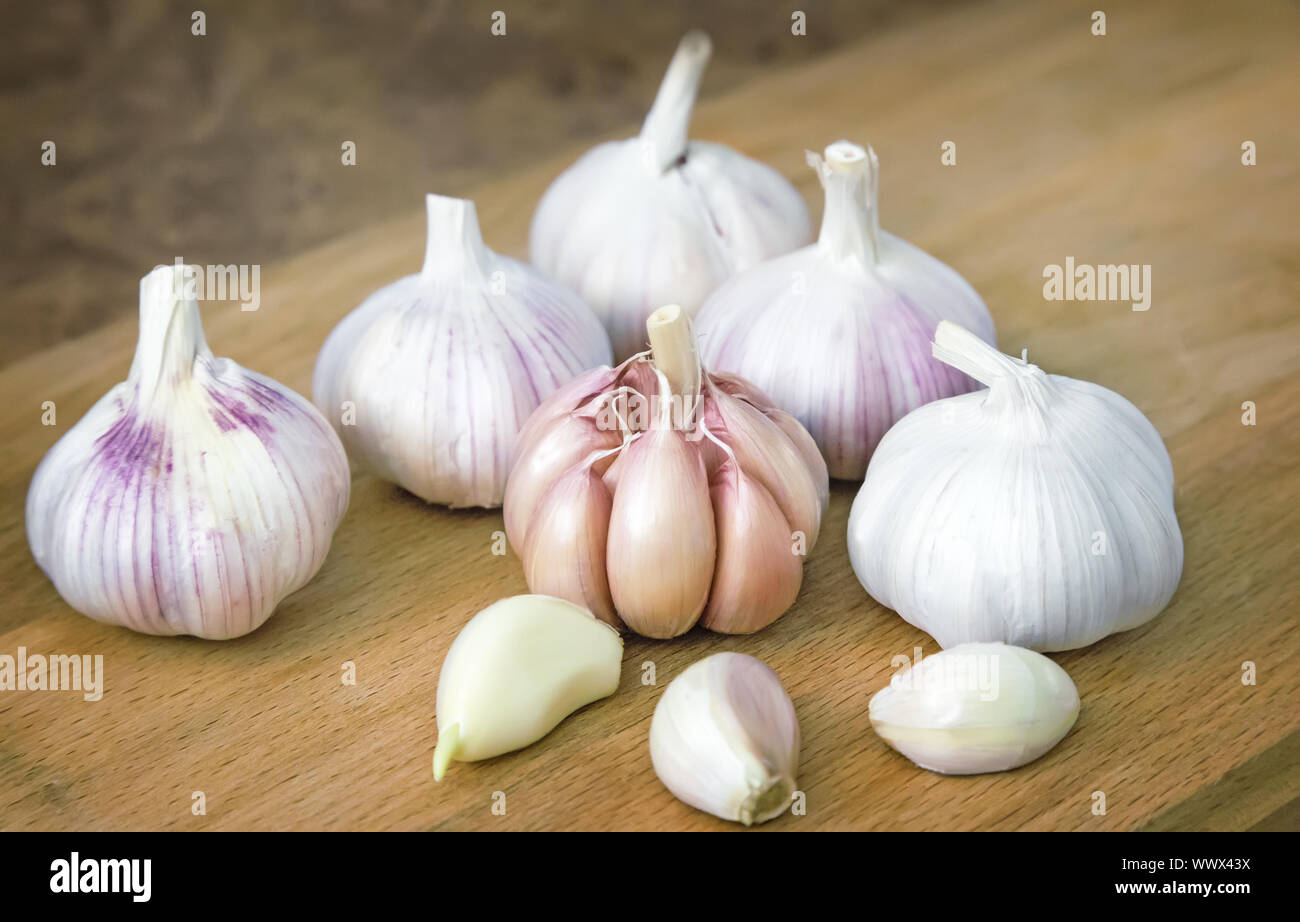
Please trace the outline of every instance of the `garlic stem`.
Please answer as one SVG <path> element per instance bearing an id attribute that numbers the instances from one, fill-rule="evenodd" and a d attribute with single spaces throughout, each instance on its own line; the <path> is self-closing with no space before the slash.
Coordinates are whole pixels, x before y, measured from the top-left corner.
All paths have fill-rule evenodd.
<path id="1" fill-rule="evenodd" d="M 430 194 L 426 196 L 427 218 L 426 250 L 422 274 L 428 280 L 443 278 L 454 279 L 470 276 L 485 276 L 489 271 L 490 255 L 482 239 L 475 206 L 473 201 Z"/>
<path id="2" fill-rule="evenodd" d="M 1048 404 L 1053 388 L 1050 378 L 1037 366 L 1020 361 L 1003 353 L 960 325 L 944 320 L 938 324 L 932 345 L 932 355 L 940 361 L 961 371 L 989 387 L 992 407 L 1015 406 L 1025 413 L 1021 422 L 1031 436 L 1041 440 L 1047 436 L 1049 421 Z"/>
<path id="3" fill-rule="evenodd" d="M 193 266 L 163 265 L 156 268 L 142 279 L 140 285 L 140 326 L 137 346 L 129 374 L 129 380 L 137 384 L 140 400 L 148 400 L 165 381 L 177 382 L 189 375 L 196 357 L 201 354 L 210 355 L 202 329 L 198 304 L 188 283 L 189 274 L 198 270 Z"/>
<path id="4" fill-rule="evenodd" d="M 650 315 L 646 323 L 654 366 L 666 376 L 673 393 L 687 397 L 699 397 L 701 381 L 701 368 L 694 334 L 689 316 L 680 305 L 672 304 L 660 308 Z"/>
<path id="5" fill-rule="evenodd" d="M 842 140 L 828 146 L 822 156 L 808 151 L 807 162 L 817 171 L 825 192 L 825 207 L 817 245 L 834 259 L 860 258 L 869 265 L 879 261 L 878 161 L 873 149 Z"/>
<path id="6" fill-rule="evenodd" d="M 689 32 L 681 39 L 660 86 L 654 102 L 643 124 L 640 139 L 648 149 L 645 154 L 647 166 L 657 173 L 665 172 L 684 156 L 687 148 L 689 123 L 701 80 L 712 52 L 712 44 L 707 34 L 697 29 Z"/>

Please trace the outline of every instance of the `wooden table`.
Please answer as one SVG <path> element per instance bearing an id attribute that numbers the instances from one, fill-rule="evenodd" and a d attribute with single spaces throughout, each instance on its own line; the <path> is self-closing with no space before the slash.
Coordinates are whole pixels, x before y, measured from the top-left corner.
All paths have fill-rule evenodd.
<path id="1" fill-rule="evenodd" d="M 136 330 L 132 319 L 33 355 L 0 371 L 0 652 L 103 654 L 107 690 L 98 703 L 73 692 L 0 692 L 0 828 L 720 829 L 727 825 L 678 803 L 657 783 L 648 758 L 648 724 L 661 688 L 687 665 L 715 650 L 746 651 L 772 664 L 793 696 L 805 739 L 799 780 L 809 810 L 774 821 L 768 829 L 1019 829 L 1296 828 L 1300 823 L 1300 695 L 1295 503 L 1300 495 L 1300 225 L 1298 8 L 1282 0 L 1244 4 L 1155 3 L 1111 11 L 1106 37 L 1090 34 L 1089 5 L 982 5 L 884 32 L 829 57 L 744 84 L 698 110 L 694 135 L 727 142 L 782 169 L 816 206 L 819 192 L 802 154 L 841 136 L 874 144 L 881 157 L 883 224 L 958 268 L 984 296 L 997 322 L 1001 346 L 1054 372 L 1096 381 L 1129 397 L 1161 430 L 1173 458 L 1187 563 L 1169 609 L 1147 627 L 1056 658 L 1074 677 L 1085 704 L 1076 729 L 1046 758 L 1010 774 L 950 779 L 917 770 L 870 731 L 865 703 L 891 676 L 891 658 L 935 643 L 865 596 L 850 569 L 843 536 L 854 485 L 839 483 L 798 604 L 773 627 L 746 639 L 695 632 L 670 643 L 628 638 L 620 691 L 570 718 L 534 747 L 486 763 L 454 765 L 441 785 L 431 779 L 437 669 L 459 626 L 495 598 L 526 591 L 517 558 L 490 553 L 500 513 L 437 510 L 358 472 L 351 507 L 321 573 L 250 637 L 224 643 L 148 637 L 97 624 L 67 608 L 32 561 L 25 542 L 22 501 L 42 453 L 128 368 Z M 263 267 L 262 309 L 248 314 L 229 302 L 204 307 L 213 350 L 306 392 L 315 355 L 329 329 L 373 288 L 418 268 L 424 241 L 419 201 L 408 218 L 367 227 L 292 260 Z M 1117 302 L 1045 302 L 1041 270 L 1070 256 L 1079 262 L 1151 264 L 1154 296 L 1146 313 Z M 502 176 L 474 191 L 486 237 L 497 250 L 522 254 L 531 207 L 576 150 L 533 169 Z M 40 425 L 43 400 L 57 402 L 58 426 Z M 957 166 L 940 165 L 940 144 L 956 141 Z M 1241 165 L 1244 140 L 1256 142 L 1258 166 Z M 653 661 L 659 687 L 641 685 L 642 663 Z M 1242 402 L 1256 404 L 1257 426 L 1242 425 Z M 1243 662 L 1255 663 L 1258 684 L 1243 685 Z M 346 661 L 356 663 L 357 685 L 340 682 Z M 506 794 L 506 815 L 493 814 L 494 791 Z M 206 815 L 191 811 L 195 791 L 204 792 Z M 1106 814 L 1094 813 L 1095 791 L 1105 793 Z M 141 253 L 141 275 L 157 259 Z"/>

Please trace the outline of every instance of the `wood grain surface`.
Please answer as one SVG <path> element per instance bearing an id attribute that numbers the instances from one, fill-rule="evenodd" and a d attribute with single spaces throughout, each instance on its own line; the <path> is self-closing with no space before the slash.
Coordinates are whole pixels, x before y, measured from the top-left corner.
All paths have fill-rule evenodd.
<path id="1" fill-rule="evenodd" d="M 1282 0 L 1238 4 L 1148 3 L 1111 9 L 1105 38 L 1089 34 L 1089 4 L 995 4 L 966 8 L 880 33 L 812 62 L 748 81 L 700 106 L 693 135 L 726 142 L 783 170 L 820 213 L 818 186 L 802 155 L 842 136 L 874 144 L 880 156 L 883 224 L 958 268 L 987 300 L 1003 347 L 1055 372 L 1094 381 L 1126 395 L 1156 424 L 1172 454 L 1187 565 L 1171 606 L 1146 627 L 1055 658 L 1074 677 L 1084 704 L 1076 729 L 1044 759 L 1011 773 L 952 779 L 918 770 L 873 735 L 865 705 L 892 675 L 891 658 L 936 644 L 864 594 L 850 568 L 843 535 L 855 485 L 839 483 L 797 605 L 770 629 L 741 639 L 695 631 L 670 643 L 628 637 L 619 692 L 573 715 L 536 746 L 485 763 L 453 765 L 442 784 L 431 779 L 437 669 L 457 630 L 482 606 L 525 589 L 517 557 L 490 553 L 500 513 L 437 510 L 358 471 L 351 506 L 321 573 L 251 636 L 223 643 L 148 637 L 97 624 L 67 608 L 30 558 L 23 526 L 24 493 L 40 457 L 129 366 L 136 330 L 131 318 L 13 362 L 0 375 L 0 651 L 104 655 L 104 699 L 87 703 L 78 692 L 0 692 L 0 829 L 730 829 L 673 799 L 652 774 L 648 727 L 660 690 L 689 663 L 721 649 L 755 654 L 779 672 L 794 701 L 804 736 L 799 778 L 808 813 L 782 816 L 764 829 L 1296 829 L 1300 700 L 1296 502 L 1300 497 L 1300 168 L 1299 8 Z M 408 217 L 367 226 L 295 258 L 264 266 L 260 311 L 214 302 L 203 309 L 212 349 L 306 393 L 315 354 L 332 326 L 375 287 L 417 269 L 423 249 L 421 202 L 413 197 Z M 500 251 L 522 255 L 530 212 L 549 180 L 578 153 L 578 147 L 474 187 L 486 241 Z M 1070 255 L 1080 262 L 1150 264 L 1154 296 L 1146 313 L 1117 302 L 1045 302 L 1041 271 Z M 58 426 L 41 426 L 41 401 L 57 402 Z M 940 166 L 942 141 L 957 142 L 958 165 Z M 1242 141 L 1257 143 L 1258 166 L 1240 164 Z M 1242 402 L 1256 403 L 1258 425 L 1242 425 Z M 356 663 L 358 685 L 340 683 L 343 662 Z M 643 663 L 654 662 L 658 686 L 641 685 Z M 1243 662 L 1256 664 L 1258 684 L 1242 685 Z M 205 793 L 207 815 L 191 814 L 193 792 Z M 506 814 L 492 813 L 494 791 L 506 794 Z M 1095 791 L 1106 794 L 1106 814 L 1093 813 Z M 160 259 L 140 252 L 139 275 Z"/>

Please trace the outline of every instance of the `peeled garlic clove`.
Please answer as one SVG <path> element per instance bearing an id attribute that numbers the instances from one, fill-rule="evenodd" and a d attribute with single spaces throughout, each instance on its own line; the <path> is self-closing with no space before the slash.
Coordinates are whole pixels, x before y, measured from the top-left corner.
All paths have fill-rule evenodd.
<path id="1" fill-rule="evenodd" d="M 595 466 L 599 453 L 588 457 L 556 480 L 539 502 L 534 514 L 523 556 L 527 583 L 531 591 L 564 599 L 587 608 L 603 621 L 616 628 L 622 628 L 622 623 L 615 611 L 606 570 L 606 552 L 612 497 Z"/>
<path id="2" fill-rule="evenodd" d="M 607 559 L 610 588 L 616 610 L 630 628 L 645 637 L 673 638 L 692 628 L 705 608 L 715 563 L 716 541 L 707 477 L 698 451 L 678 430 L 656 429 L 644 432 L 624 450 L 610 517 Z"/>
<path id="3" fill-rule="evenodd" d="M 795 602 L 802 580 L 802 563 L 789 525 L 771 494 L 758 482 L 742 473 L 733 460 L 723 464 L 715 476 L 711 490 L 717 533 L 717 560 L 709 600 L 698 624 L 712 631 L 731 634 L 753 633 L 773 622 Z"/>
<path id="4" fill-rule="evenodd" d="M 423 270 L 376 291 L 333 330 L 320 353 L 313 378 L 313 396 L 354 458 L 428 502 L 454 506 L 500 506 L 516 436 L 529 414 L 561 385 L 584 370 L 611 362 L 610 343 L 596 318 L 574 293 L 547 279 L 531 267 L 496 254 L 483 244 L 473 202 L 428 195 L 428 240 Z"/>
<path id="5" fill-rule="evenodd" d="M 602 144 L 589 151 L 550 185 L 532 220 L 530 247 L 532 262 L 553 278 L 576 290 L 604 321 L 619 360 L 645 349 L 645 320 L 662 304 L 678 303 L 692 313 L 719 284 L 735 272 L 808 242 L 811 229 L 802 196 L 779 173 L 722 145 L 687 140 L 687 129 L 698 86 L 711 52 L 711 41 L 697 30 L 683 37 L 638 138 Z"/>
<path id="6" fill-rule="evenodd" d="M 721 286 L 701 308 L 697 320 L 704 361 L 712 369 L 738 373 L 766 393 L 777 406 L 793 415 L 809 431 L 825 458 L 830 477 L 861 480 L 874 447 L 892 424 L 918 405 L 971 390 L 976 385 L 964 375 L 930 357 L 929 340 L 939 320 L 956 320 L 990 342 L 996 338 L 992 319 L 977 293 L 952 269 L 907 242 L 879 230 L 875 152 L 841 140 L 826 148 L 825 157 L 808 155 L 825 188 L 826 205 L 818 243 L 744 271 Z"/>
<path id="7" fill-rule="evenodd" d="M 1069 732 L 1078 717 L 1080 702 L 1075 685 L 1062 668 L 1046 657 L 1027 649 L 996 643 L 967 643 L 924 658 L 915 666 L 897 676 L 868 703 L 871 725 L 888 744 L 924 769 L 945 774 L 971 774 L 1009 770 L 1032 761 L 1047 753 Z"/>
<path id="8" fill-rule="evenodd" d="M 478 761 L 522 748 L 542 738 L 575 710 L 614 693 L 619 683 L 623 645 L 619 633 L 583 608 L 563 600 L 541 595 L 520 595 L 499 601 L 479 612 L 457 635 L 442 665 L 437 690 L 438 740 L 433 759 L 435 780 L 441 780 L 451 761 Z"/>
<path id="9" fill-rule="evenodd" d="M 1004 355 L 967 330 L 945 322 L 936 330 L 934 355 L 989 385 L 989 389 L 924 405 L 897 423 L 880 444 L 850 513 L 848 544 L 853 568 L 863 586 L 877 600 L 935 638 L 945 648 L 972 641 L 1000 641 L 1042 651 L 1070 650 L 1145 623 L 1166 607 L 1180 580 L 1184 548 L 1174 508 L 1172 465 L 1158 432 L 1129 401 L 1098 385 L 1042 372 L 1038 367 Z"/>
<path id="10" fill-rule="evenodd" d="M 307 400 L 273 380 L 212 355 L 205 341 L 191 281 L 194 267 L 160 266 L 140 281 L 140 337 L 127 380 L 113 388 L 51 448 L 36 471 L 26 501 L 26 524 L 31 553 L 69 605 L 94 619 L 157 635 L 189 634 L 210 639 L 234 638 L 257 629 L 285 597 L 308 582 L 320 568 L 349 500 L 350 476 L 344 449 L 326 421 Z"/>
<path id="11" fill-rule="evenodd" d="M 734 653 L 717 653 L 690 666 L 670 683 L 656 706 L 650 730 L 650 750 L 655 773 L 674 796 L 694 807 L 724 819 L 749 825 L 766 822 L 782 814 L 790 805 L 795 789 L 801 735 L 793 704 L 774 671 L 752 656 Z"/>

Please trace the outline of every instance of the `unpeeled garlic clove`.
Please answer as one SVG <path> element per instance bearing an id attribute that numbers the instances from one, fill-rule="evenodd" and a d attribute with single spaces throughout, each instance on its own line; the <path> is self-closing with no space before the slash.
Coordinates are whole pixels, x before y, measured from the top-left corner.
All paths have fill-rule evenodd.
<path id="1" fill-rule="evenodd" d="M 542 595 L 521 595 L 500 600 L 475 615 L 456 637 L 443 663 L 438 682 L 436 707 L 439 736 L 433 759 L 434 780 L 441 780 L 451 761 L 477 761 L 522 748 L 542 738 L 576 709 L 614 693 L 618 687 L 623 645 L 617 631 L 574 603 Z"/>
<path id="2" fill-rule="evenodd" d="M 581 375 L 576 385 L 563 388 L 537 412 L 532 414 L 520 432 L 504 494 L 503 515 L 508 540 L 521 554 L 526 542 L 527 526 L 541 497 L 559 475 L 592 453 L 615 447 L 623 441 L 619 432 L 600 430 L 592 419 L 579 413 L 578 409 L 590 399 L 592 387 L 602 389 L 610 386 L 617 377 L 617 370 L 605 367 Z M 607 458 L 602 464 L 602 469 L 610 463 Z"/>
<path id="3" fill-rule="evenodd" d="M 795 602 L 802 580 L 802 562 L 795 549 L 790 527 L 776 502 L 762 484 L 744 474 L 734 460 L 728 459 L 714 476 L 711 494 L 715 515 L 717 539 L 717 563 L 708 602 L 698 624 L 710 630 L 731 634 L 753 633 L 773 622 Z"/>
<path id="4" fill-rule="evenodd" d="M 869 716 L 874 729 L 888 744 L 924 769 L 945 774 L 973 774 L 1008 770 L 1033 761 L 1052 749 L 1069 731 L 1077 719 L 1080 703 L 1075 685 L 1063 669 L 1047 657 L 1023 648 L 997 643 L 965 643 L 923 658 L 917 666 L 898 674 L 869 702 Z"/>
<path id="5" fill-rule="evenodd" d="M 350 474 L 343 447 L 327 422 L 308 401 L 280 383 L 211 353 L 204 337 L 192 276 L 196 267 L 159 266 L 140 281 L 140 336 L 127 379 L 108 392 L 50 449 L 34 475 L 27 498 L 26 524 L 31 553 L 69 605 L 92 618 L 155 635 L 189 634 L 209 639 L 227 639 L 247 634 L 265 622 L 282 599 L 311 580 L 322 565 L 349 500 Z"/>
<path id="6" fill-rule="evenodd" d="M 776 674 L 762 662 L 748 655 L 727 652 L 715 654 L 691 665 L 671 682 L 656 706 L 650 730 L 650 751 L 655 773 L 674 796 L 688 804 L 723 819 L 750 825 L 776 818 L 790 806 L 795 789 L 801 735 L 794 706 Z"/>
<path id="7" fill-rule="evenodd" d="M 615 606 L 623 621 L 640 635 L 656 638 L 674 638 L 692 627 L 706 606 L 715 563 L 716 537 L 707 478 L 699 452 L 675 429 L 653 429 L 643 433 L 623 451 L 610 517 L 607 559 L 610 588 Z"/>
<path id="8" fill-rule="evenodd" d="M 528 533 L 523 556 L 526 579 L 531 592 L 579 601 L 603 621 L 618 629 L 624 625 L 615 611 L 606 570 L 606 549 L 613 496 L 595 466 L 604 453 L 599 451 L 561 475 L 538 502 Z"/>
<path id="9" fill-rule="evenodd" d="M 765 487 L 780 508 L 791 528 L 806 535 L 806 551 L 812 551 L 819 535 L 824 497 L 828 497 L 828 481 L 814 473 L 804 455 L 790 437 L 783 438 L 784 428 L 751 403 L 714 389 L 711 394 L 710 430 L 722 437 L 736 457 L 741 468 Z M 825 492 L 818 488 L 827 483 Z"/>

